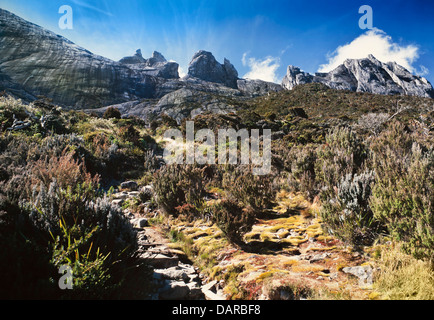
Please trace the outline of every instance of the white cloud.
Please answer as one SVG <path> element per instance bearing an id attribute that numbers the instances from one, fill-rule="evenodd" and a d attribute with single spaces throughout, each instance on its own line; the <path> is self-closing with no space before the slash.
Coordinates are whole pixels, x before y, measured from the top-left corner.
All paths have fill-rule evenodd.
<path id="1" fill-rule="evenodd" d="M 411 72 L 416 72 L 416 68 L 412 65 L 419 57 L 419 48 L 414 45 L 403 46 L 392 41 L 392 38 L 383 31 L 378 29 L 372 29 L 363 34 L 347 44 L 338 47 L 328 58 L 328 63 L 320 66 L 318 72 L 329 72 L 341 64 L 347 59 L 359 59 L 366 58 L 370 53 L 379 60 L 385 63 L 390 62 L 395 62 L 409 70 Z M 425 67 L 422 72 L 428 72 Z"/>
<path id="2" fill-rule="evenodd" d="M 262 60 L 254 58 L 247 58 L 248 53 L 244 53 L 242 59 L 243 66 L 248 66 L 251 70 L 245 74 L 242 78 L 253 79 L 257 79 L 270 82 L 275 82 L 275 83 L 279 82 L 278 78 L 276 74 L 277 69 L 280 67 L 280 58 L 278 57 L 267 56 L 266 58 Z"/>
<path id="3" fill-rule="evenodd" d="M 179 77 L 182 78 L 187 75 L 187 74 L 184 69 L 185 68 L 180 67 L 182 66 L 180 64 L 178 68 Z"/>

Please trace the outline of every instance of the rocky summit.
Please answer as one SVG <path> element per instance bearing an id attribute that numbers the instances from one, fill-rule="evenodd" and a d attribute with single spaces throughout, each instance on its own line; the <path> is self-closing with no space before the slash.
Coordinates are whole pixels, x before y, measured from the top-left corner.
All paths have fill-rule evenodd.
<path id="1" fill-rule="evenodd" d="M 212 53 L 203 50 L 199 50 L 193 57 L 189 65 L 188 76 L 198 78 L 206 81 L 220 83 L 224 84 L 229 87 L 233 88 L 237 88 L 238 72 L 230 62 L 229 60 L 225 59 L 223 64 L 218 63 Z"/>
<path id="2" fill-rule="evenodd" d="M 138 49 L 135 55 L 130 57 L 125 57 L 119 61 L 119 62 L 128 66 L 134 69 L 140 70 L 151 76 L 160 77 L 167 79 L 178 79 L 179 77 L 178 68 L 179 70 L 179 65 L 175 62 L 168 62 L 162 54 L 158 52 L 154 51 L 152 57 L 148 59 L 144 59 L 140 49 Z"/>
<path id="3" fill-rule="evenodd" d="M 288 66 L 287 73 L 282 82 L 282 86 L 286 89 L 291 90 L 297 85 L 316 82 L 324 84 L 333 89 L 346 90 L 361 92 L 367 92 L 376 94 L 395 95 L 407 95 L 434 98 L 434 91 L 432 86 L 425 78 L 411 74 L 408 70 L 394 62 L 383 63 L 376 59 L 373 55 L 369 55 L 366 59 L 347 59 L 344 63 L 328 73 L 317 73 L 314 75 L 301 71 L 299 67 Z"/>

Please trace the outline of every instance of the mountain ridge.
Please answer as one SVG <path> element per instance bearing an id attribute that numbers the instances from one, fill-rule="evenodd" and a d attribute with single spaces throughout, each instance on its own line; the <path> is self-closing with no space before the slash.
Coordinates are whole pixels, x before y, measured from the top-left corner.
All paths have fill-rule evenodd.
<path id="1" fill-rule="evenodd" d="M 151 99 L 145 105 L 152 105 L 153 109 L 168 112 L 170 108 L 175 108 L 177 120 L 204 110 L 224 112 L 233 110 L 233 105 L 225 105 L 227 100 L 233 98 L 250 98 L 284 90 L 290 90 L 299 84 L 319 82 L 331 88 L 382 94 L 403 94 L 434 98 L 434 91 L 430 83 L 424 78 L 412 75 L 409 71 L 395 63 L 383 63 L 371 56 L 366 59 L 349 60 L 331 72 L 313 75 L 303 72 L 298 67 L 288 66 L 287 74 L 280 84 L 265 81 L 239 78 L 237 69 L 225 58 L 223 63 L 219 63 L 210 51 L 201 50 L 195 53 L 189 65 L 188 73 L 184 78 L 179 78 L 179 66 L 176 62 L 168 61 L 161 53 L 154 51 L 151 58 L 145 59 L 139 48 L 134 55 L 116 61 L 94 54 L 63 37 L 23 19 L 8 11 L 0 9 L 0 91 L 6 91 L 26 101 L 36 100 L 40 95 L 52 99 L 54 103 L 67 108 L 82 109 L 99 108 L 114 105 L 130 104 L 140 105 L 143 99 Z M 187 104 L 192 104 L 191 113 L 181 109 Z"/>
<path id="2" fill-rule="evenodd" d="M 367 92 L 379 94 L 393 95 L 397 94 L 402 95 L 412 95 L 424 97 L 434 98 L 434 91 L 432 86 L 427 79 L 412 74 L 406 69 L 395 62 L 391 62 L 385 63 L 378 60 L 372 54 L 366 58 L 360 59 L 347 59 L 340 65 L 328 73 L 316 73 L 314 75 L 301 71 L 300 68 L 293 66 L 288 66 L 286 75 L 282 81 L 282 86 L 286 89 L 290 90 L 299 84 L 313 83 L 315 82 L 322 83 L 333 89 L 348 90 L 358 92 Z"/>

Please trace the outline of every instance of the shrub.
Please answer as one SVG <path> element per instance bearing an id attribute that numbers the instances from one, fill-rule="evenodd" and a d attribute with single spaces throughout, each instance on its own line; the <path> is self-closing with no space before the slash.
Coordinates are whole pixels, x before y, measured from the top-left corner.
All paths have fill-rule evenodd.
<path id="1" fill-rule="evenodd" d="M 325 192 L 323 196 L 326 200 L 323 204 L 320 213 L 322 219 L 327 228 L 328 232 L 336 236 L 347 243 L 357 247 L 361 245 L 371 245 L 377 236 L 379 226 L 378 222 L 374 219 L 373 214 L 369 206 L 369 200 L 374 180 L 374 176 L 373 172 L 365 172 L 359 175 L 355 175 L 349 174 L 343 178 L 336 189 Z"/>
<path id="2" fill-rule="evenodd" d="M 150 150 L 149 150 L 144 153 L 144 167 L 145 171 L 154 173 L 155 172 L 160 168 L 160 163 L 154 152 Z"/>
<path id="3" fill-rule="evenodd" d="M 55 135 L 51 135 L 46 137 L 39 143 L 34 143 L 28 144 L 28 151 L 27 160 L 36 161 L 40 159 L 44 159 L 54 157 L 59 157 L 66 152 L 65 150 L 71 151 L 75 151 L 76 156 L 80 157 L 84 156 L 86 152 L 84 139 L 74 133 L 73 134 Z"/>
<path id="4" fill-rule="evenodd" d="M 126 142 L 130 142 L 136 145 L 137 145 L 139 140 L 140 136 L 139 132 L 137 131 L 133 125 L 129 124 L 122 126 L 119 129 L 119 135 L 122 140 Z"/>
<path id="5" fill-rule="evenodd" d="M 403 249 L 408 253 L 413 254 L 416 258 L 434 261 L 434 149 L 425 149 L 414 141 L 413 137 L 404 131 L 404 126 L 396 123 L 386 131 L 382 133 L 372 145 L 373 152 L 372 161 L 376 171 L 375 184 L 370 204 L 376 218 L 383 222 L 392 236 L 399 241 L 403 241 Z"/>
<path id="6" fill-rule="evenodd" d="M 385 123 L 390 119 L 390 115 L 386 113 L 369 113 L 361 116 L 359 119 L 356 127 L 369 132 L 375 135 L 378 135 L 381 131 Z"/>
<path id="7" fill-rule="evenodd" d="M 133 228 L 120 209 L 112 207 L 108 199 L 99 198 L 99 176 L 93 176 L 85 170 L 84 164 L 75 158 L 75 151 L 71 152 L 66 149 L 58 155 L 60 146 L 71 139 L 60 136 L 45 138 L 40 149 L 35 145 L 25 144 L 24 153 L 29 162 L 27 167 L 20 163 L 21 159 L 13 159 L 8 167 L 11 171 L 8 180 L 1 182 L 0 202 L 0 224 L 7 226 L 1 236 L 1 245 L 11 264 L 10 268 L 2 263 L 0 273 L 3 272 L 15 282 L 15 286 L 22 284 L 23 290 L 13 289 L 14 294 L 20 297 L 42 298 L 77 297 L 96 298 L 107 297 L 122 279 L 125 273 L 121 269 L 127 262 L 136 245 L 136 240 Z M 60 292 L 56 282 L 51 279 L 59 279 L 58 268 L 65 263 L 73 269 L 75 290 Z M 8 289 L 11 280 L 3 279 Z M 50 157 L 40 154 L 46 149 Z M 28 280 L 27 274 L 35 279 Z"/>
<path id="8" fill-rule="evenodd" d="M 223 174 L 223 188 L 228 192 L 228 197 L 241 203 L 245 206 L 249 206 L 256 211 L 260 211 L 271 208 L 273 206 L 276 194 L 276 188 L 273 177 L 270 175 L 254 175 L 251 170 L 251 167 L 247 166 L 228 167 Z"/>
<path id="9" fill-rule="evenodd" d="M 31 185 L 36 185 L 42 182 L 47 189 L 52 181 L 56 181 L 56 182 L 60 188 L 66 189 L 71 186 L 73 187 L 86 182 L 92 185 L 93 188 L 98 188 L 99 176 L 92 177 L 87 171 L 83 164 L 74 159 L 75 152 L 67 152 L 66 148 L 61 157 L 52 157 L 50 158 L 46 157 L 35 162 L 31 168 Z"/>
<path id="10" fill-rule="evenodd" d="M 161 116 L 161 120 L 162 124 L 168 127 L 178 127 L 178 124 L 176 120 L 170 116 L 164 113 Z"/>
<path id="11" fill-rule="evenodd" d="M 203 170 L 193 165 L 169 165 L 162 168 L 154 174 L 154 192 L 158 205 L 168 214 L 175 214 L 175 208 L 184 204 L 189 204 L 194 205 L 201 200 L 204 194 L 203 177 Z"/>
<path id="12" fill-rule="evenodd" d="M 9 200 L 7 196 L 2 195 L 0 190 L 0 244 L 1 248 L 0 253 L 0 297 L 3 299 L 52 299 L 56 297 L 56 291 L 50 279 L 58 278 L 57 271 L 50 262 L 51 257 L 47 249 L 47 243 L 34 235 L 38 234 L 30 222 L 27 215 L 23 214 L 17 204 Z"/>
<path id="13" fill-rule="evenodd" d="M 316 175 L 315 170 L 315 163 L 317 158 L 315 150 L 313 146 L 308 145 L 306 146 L 296 146 L 290 149 L 288 156 L 288 161 L 290 164 L 290 170 L 288 180 L 289 187 L 294 191 L 299 192 L 306 194 L 309 198 L 313 198 L 317 193 L 317 187 L 315 179 Z"/>
<path id="14" fill-rule="evenodd" d="M 187 203 L 177 207 L 175 209 L 177 213 L 177 215 L 185 218 L 190 221 L 195 220 L 193 219 L 199 215 L 198 209 L 195 206 L 188 203 Z"/>
<path id="15" fill-rule="evenodd" d="M 74 297 L 81 296 L 89 298 L 106 297 L 111 293 L 110 289 L 115 289 L 121 279 L 118 275 L 119 269 L 124 266 L 136 248 L 136 235 L 132 226 L 120 208 L 113 206 L 108 198 L 96 198 L 92 184 L 77 185 L 73 188 L 69 186 L 66 190 L 59 187 L 56 182 L 52 182 L 47 190 L 42 184 L 29 200 L 22 204 L 22 211 L 27 214 L 32 225 L 36 231 L 36 236 L 50 242 L 49 251 L 51 255 L 51 262 L 57 269 L 62 265 L 68 265 L 73 269 L 75 290 L 71 293 Z"/>
<path id="16" fill-rule="evenodd" d="M 110 154 L 109 150 L 112 145 L 110 140 L 106 134 L 104 133 L 94 132 L 96 133 L 87 134 L 85 137 L 87 143 L 94 156 L 103 159 L 108 159 L 110 155 Z"/>
<path id="17" fill-rule="evenodd" d="M 122 116 L 120 111 L 119 110 L 119 109 L 112 107 L 108 107 L 104 113 L 103 116 L 104 119 L 109 119 L 113 118 L 117 119 L 121 119 Z"/>
<path id="18" fill-rule="evenodd" d="M 49 113 L 45 115 L 44 116 L 44 120 L 40 122 L 42 123 L 36 125 L 35 128 L 34 133 L 36 133 L 46 131 L 51 131 L 52 133 L 59 134 L 64 134 L 68 132 L 65 121 L 58 111 L 53 111 L 56 109 L 54 109 Z"/>
<path id="19" fill-rule="evenodd" d="M 326 189 L 336 187 L 342 178 L 349 174 L 356 174 L 359 170 L 367 157 L 367 149 L 363 143 L 351 129 L 340 127 L 330 131 L 325 137 L 326 143 L 317 149 L 317 161 L 315 164 L 315 177 L 320 186 Z"/>
<path id="20" fill-rule="evenodd" d="M 256 218 L 254 211 L 251 207 L 245 207 L 237 202 L 237 201 L 225 199 L 215 205 L 213 211 L 213 220 L 226 236 L 228 240 L 235 244 L 239 245 L 243 244 L 243 237 L 247 232 L 251 231 L 253 225 L 254 225 Z"/>

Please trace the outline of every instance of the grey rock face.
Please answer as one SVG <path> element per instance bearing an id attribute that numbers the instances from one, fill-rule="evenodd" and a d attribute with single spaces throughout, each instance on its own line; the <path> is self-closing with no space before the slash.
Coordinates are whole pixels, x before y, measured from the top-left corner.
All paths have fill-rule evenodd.
<path id="1" fill-rule="evenodd" d="M 240 91 L 248 95 L 255 96 L 259 96 L 264 95 L 270 92 L 278 92 L 284 89 L 281 85 L 275 83 L 259 80 L 241 79 L 237 81 L 237 86 Z"/>
<path id="2" fill-rule="evenodd" d="M 155 91 L 156 79 L 141 70 L 130 68 L 126 65 L 95 55 L 64 38 L 27 21 L 5 10 L 0 9 L 0 71 L 3 75 L 8 77 L 10 82 L 20 85 L 23 91 L 29 92 L 34 96 L 41 95 L 52 98 L 55 103 L 66 106 L 74 106 L 78 108 L 86 106 L 100 106 L 128 101 L 140 98 L 151 98 Z"/>
<path id="3" fill-rule="evenodd" d="M 287 74 L 282 81 L 282 86 L 286 89 L 291 90 L 297 85 L 302 84 L 309 83 L 313 82 L 313 76 L 300 70 L 300 68 L 293 66 L 289 65 L 287 69 Z"/>
<path id="4" fill-rule="evenodd" d="M 141 51 L 141 49 L 137 49 L 139 50 L 136 50 L 136 54 L 133 56 L 129 57 L 125 57 L 118 61 L 121 63 L 124 64 L 139 64 L 143 63 L 144 64 L 146 63 L 146 59 L 143 58 Z"/>
<path id="5" fill-rule="evenodd" d="M 222 96 L 218 99 L 214 93 L 183 88 L 170 93 L 161 98 L 156 105 L 153 111 L 154 114 L 160 114 L 164 113 L 175 119 L 179 124 L 185 118 L 194 117 L 205 112 L 209 112 L 219 114 L 224 114 L 236 111 L 236 106 L 232 105 L 227 96 Z"/>
<path id="6" fill-rule="evenodd" d="M 125 181 L 127 182 L 122 182 L 120 186 L 121 186 L 122 189 L 129 189 L 134 191 L 138 189 L 138 185 L 137 182 L 133 181 Z"/>
<path id="7" fill-rule="evenodd" d="M 167 79 L 178 79 L 179 77 L 178 68 L 179 70 L 179 65 L 175 62 L 168 62 L 162 54 L 158 52 L 154 51 L 152 57 L 148 59 L 144 59 L 141 52 L 139 48 L 134 56 L 122 58 L 119 62 L 122 64 L 128 65 L 129 67 L 134 69 L 139 70 L 149 75 L 156 77 L 161 77 Z"/>
<path id="8" fill-rule="evenodd" d="M 434 98 L 434 91 L 432 86 L 425 78 L 411 74 L 408 70 L 394 62 L 385 63 L 381 62 L 371 55 L 364 59 L 348 59 L 340 66 L 328 73 L 317 73 L 313 75 L 303 72 L 298 67 L 289 66 L 286 75 L 282 81 L 282 86 L 289 90 L 293 89 L 296 85 L 315 82 L 322 83 L 333 89 L 348 90 L 359 92 L 368 92 L 377 94 L 394 95 L 409 95 Z"/>
<path id="9" fill-rule="evenodd" d="M 226 59 L 224 60 L 224 64 L 220 64 L 211 53 L 203 50 L 199 50 L 193 57 L 189 65 L 188 76 L 200 79 L 209 82 L 220 83 L 232 88 L 237 88 L 238 73 L 232 64 Z"/>
<path id="10" fill-rule="evenodd" d="M 27 92 L 31 92 L 32 96 L 43 95 L 51 98 L 58 104 L 78 107 L 105 105 L 137 99 L 152 97 L 155 90 L 156 82 L 154 78 L 139 70 L 129 68 L 125 65 L 93 54 L 62 37 L 24 20 L 5 10 L 0 9 L 0 67 L 1 73 L 9 77 L 11 82 L 19 84 Z"/>

